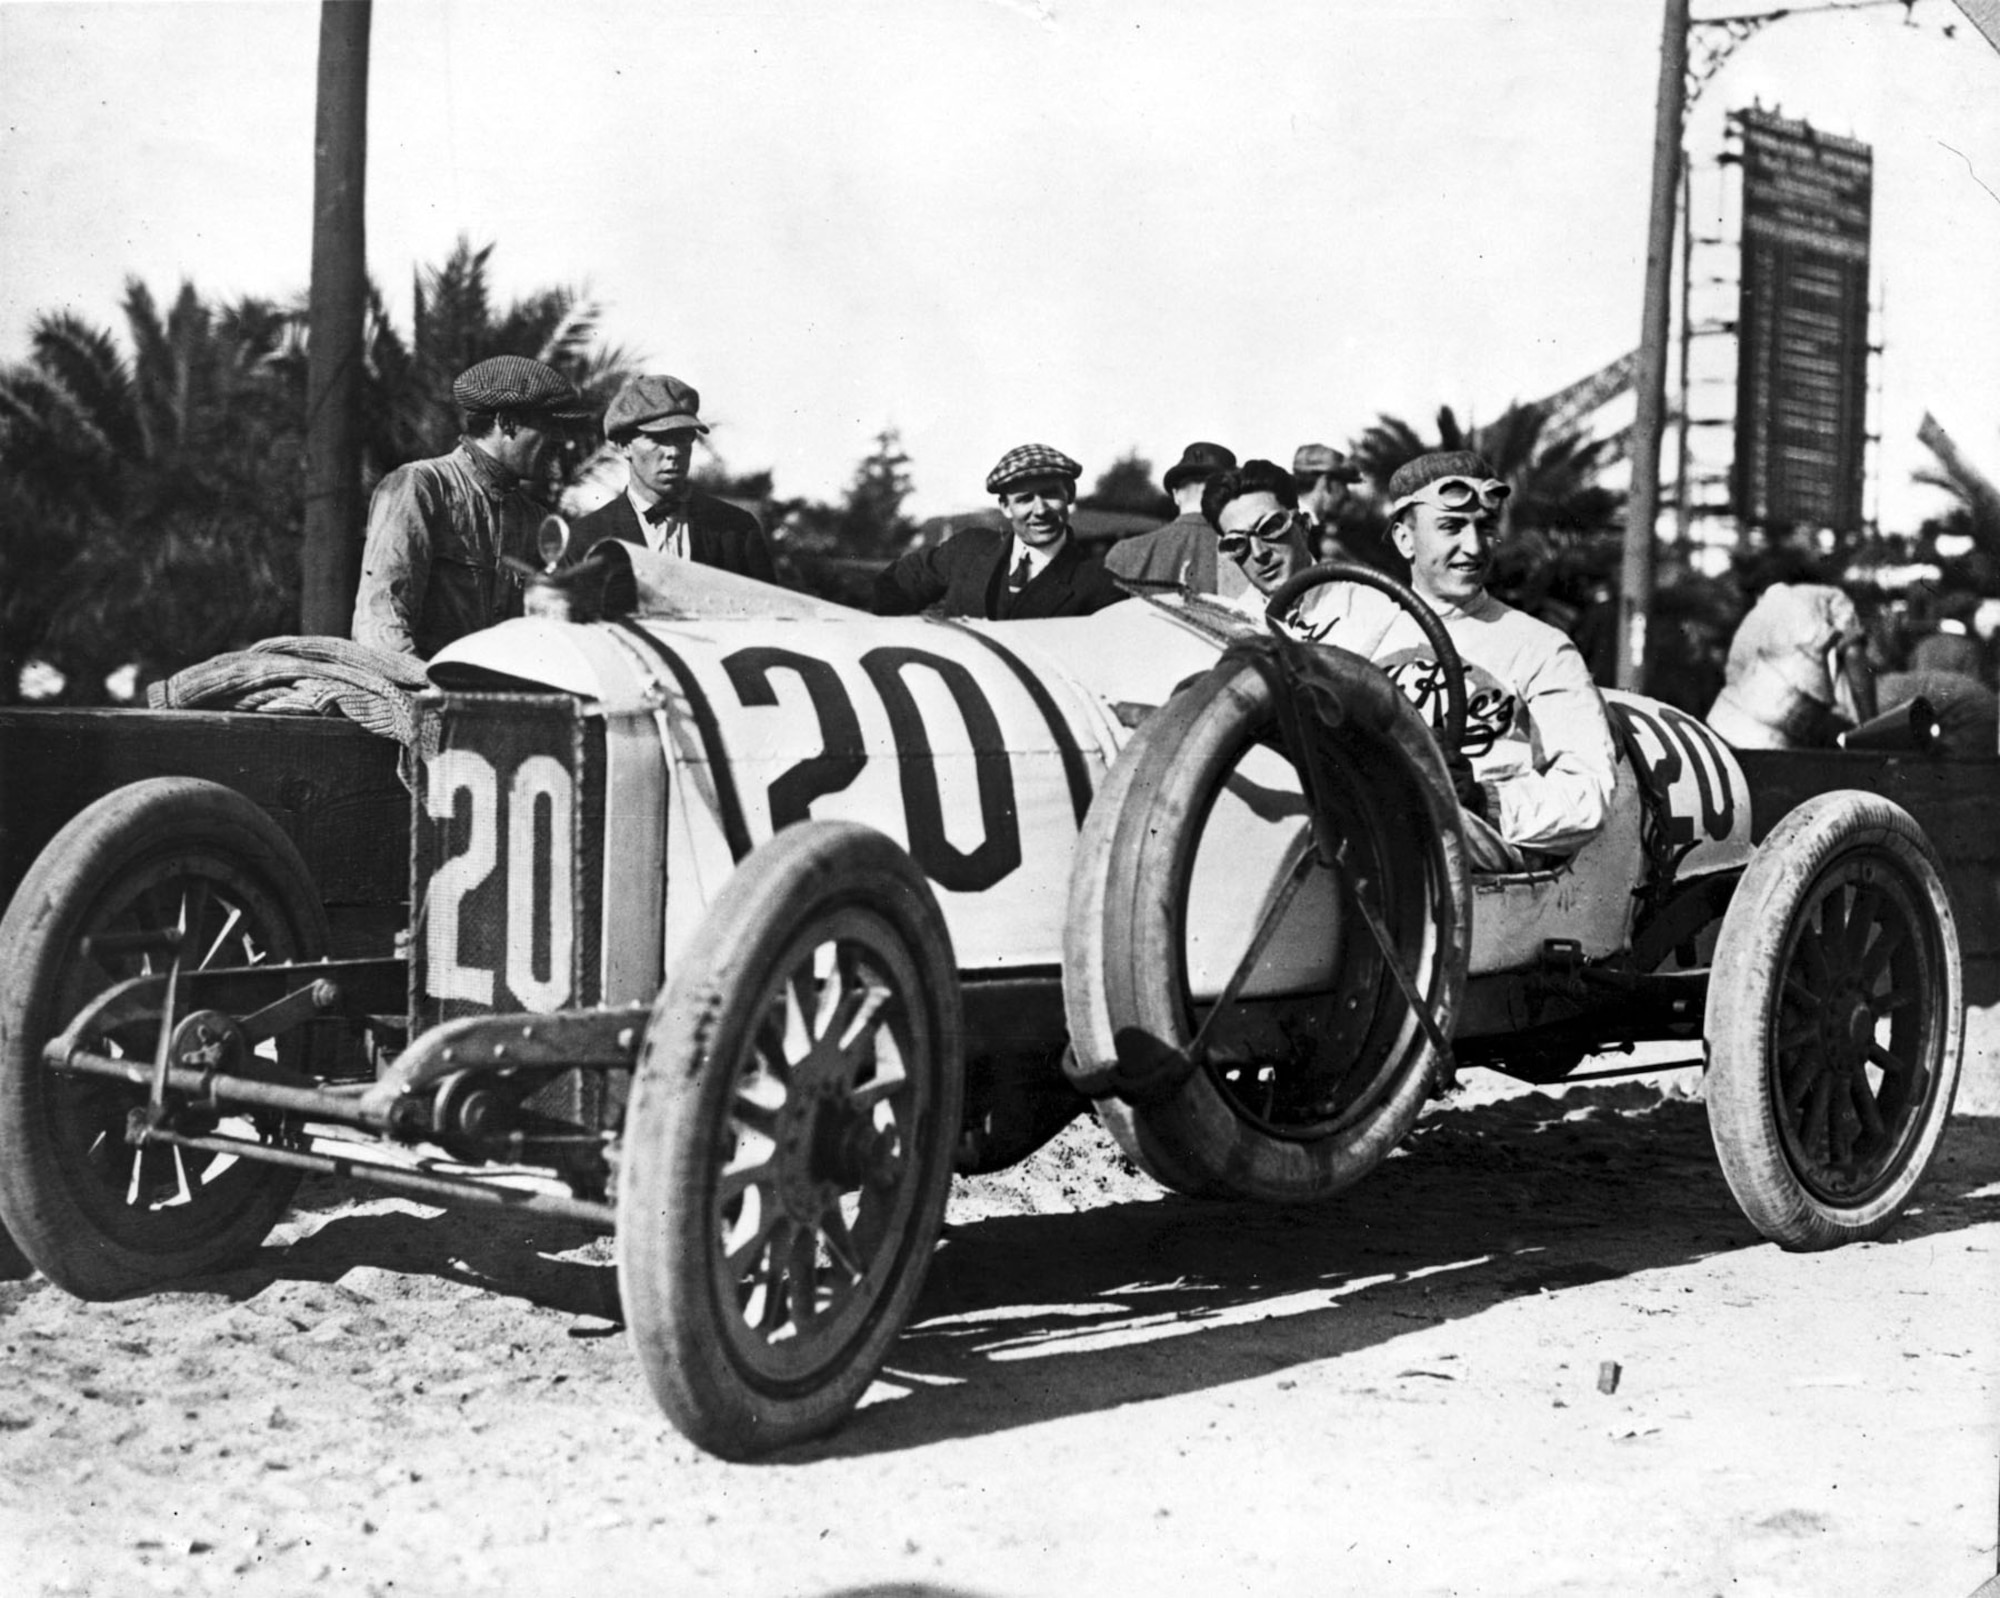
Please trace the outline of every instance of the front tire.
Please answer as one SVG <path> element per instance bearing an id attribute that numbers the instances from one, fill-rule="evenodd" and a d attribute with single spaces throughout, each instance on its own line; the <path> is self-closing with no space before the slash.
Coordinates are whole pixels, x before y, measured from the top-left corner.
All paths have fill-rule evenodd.
<path id="1" fill-rule="evenodd" d="M 679 1431 L 723 1458 L 751 1458 L 834 1428 L 860 1400 L 910 1313 L 941 1227 L 960 1125 L 963 1088 L 961 1002 L 948 932 L 926 881 L 908 855 L 883 835 L 856 824 L 808 821 L 787 828 L 752 854 L 726 883 L 651 1016 L 627 1113 L 618 1184 L 618 1266 L 631 1341 L 654 1395 Z"/>
<path id="2" fill-rule="evenodd" d="M 1708 1116 L 1718 1158 L 1741 1209 L 1764 1236 L 1791 1250 L 1819 1249 L 1880 1236 L 1906 1204 L 1929 1166 L 1947 1122 L 1960 1073 L 1964 998 L 1960 949 L 1948 894 L 1934 851 L 1920 828 L 1901 808 L 1872 794 L 1841 792 L 1816 797 L 1793 810 L 1760 846 L 1729 906 L 1716 948 L 1706 1010 Z"/>
<path id="3" fill-rule="evenodd" d="M 147 1104 L 144 1088 L 55 1070 L 42 1051 L 96 995 L 132 976 L 163 968 L 165 954 L 132 946 L 165 929 L 180 929 L 186 969 L 318 960 L 328 942 L 324 910 L 308 869 L 288 837 L 250 800 L 218 783 L 176 778 L 139 782 L 103 797 L 73 818 L 39 855 L 0 920 L 0 1216 L 26 1256 L 53 1282 L 83 1299 L 117 1298 L 234 1263 L 256 1247 L 289 1206 L 300 1173 L 224 1155 L 126 1142 L 127 1117 Z M 87 1042 L 95 1052 L 151 1059 L 158 1028 L 138 1025 Z M 270 1140 L 287 1136 L 279 1117 L 245 1116 L 233 1133 Z M 301 1039 L 283 1038 L 263 1046 L 293 1069 Z"/>

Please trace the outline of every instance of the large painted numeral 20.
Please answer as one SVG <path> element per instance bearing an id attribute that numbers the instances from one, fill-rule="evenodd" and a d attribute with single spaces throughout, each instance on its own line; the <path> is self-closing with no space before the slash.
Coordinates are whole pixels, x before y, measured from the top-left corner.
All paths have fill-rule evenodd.
<path id="1" fill-rule="evenodd" d="M 970 670 L 957 661 L 923 650 L 888 645 L 868 651 L 859 662 L 887 713 L 899 754 L 898 771 L 912 857 L 943 888 L 963 892 L 984 891 L 1019 867 L 1022 855 L 1016 796 L 997 718 Z M 721 662 L 742 704 L 753 707 L 776 704 L 771 673 L 789 670 L 803 682 L 822 732 L 822 751 L 790 767 L 769 785 L 768 798 L 774 830 L 805 818 L 813 800 L 849 788 L 866 764 L 858 716 L 841 676 L 827 662 L 779 647 L 752 647 L 734 653 Z M 982 841 L 972 850 L 961 850 L 946 837 L 936 756 L 905 673 L 914 667 L 936 673 L 966 724 L 973 752 Z"/>
<path id="2" fill-rule="evenodd" d="M 504 933 L 506 983 L 516 999 L 530 1011 L 549 1012 L 561 1008 L 571 997 L 574 944 L 573 859 L 574 781 L 569 771 L 552 756 L 536 754 L 523 760 L 514 772 L 507 791 L 506 903 Z M 429 762 L 425 806 L 429 818 L 447 825 L 454 817 L 460 792 L 469 797 L 466 849 L 441 864 L 429 880 L 426 910 L 426 985 L 432 996 L 490 1006 L 494 1003 L 495 971 L 461 960 L 463 902 L 492 875 L 498 856 L 499 780 L 491 761 L 475 751 L 452 748 Z M 535 969 L 535 933 L 545 923 L 547 930 L 547 974 Z M 547 806 L 547 854 L 538 848 L 537 812 Z"/>
<path id="3" fill-rule="evenodd" d="M 1619 702 L 1616 712 L 1651 736 L 1638 741 L 1658 744 L 1659 756 L 1647 759 L 1642 777 L 1664 797 L 1690 768 L 1695 778 L 1703 834 L 1711 840 L 1727 839 L 1735 823 L 1734 793 L 1728 778 L 1728 764 L 1714 733 L 1682 711 L 1661 704 L 1654 713 Z M 1668 840 L 1678 848 L 1689 848 L 1698 842 L 1693 817 L 1670 813 Z"/>
<path id="4" fill-rule="evenodd" d="M 772 706 L 778 702 L 770 673 L 786 669 L 802 679 L 822 732 L 822 753 L 799 762 L 771 783 L 767 794 L 774 831 L 807 818 L 813 800 L 849 787 L 867 764 L 859 722 L 850 699 L 834 668 L 823 660 L 778 647 L 748 647 L 725 658 L 722 664 L 741 702 L 748 707 Z"/>

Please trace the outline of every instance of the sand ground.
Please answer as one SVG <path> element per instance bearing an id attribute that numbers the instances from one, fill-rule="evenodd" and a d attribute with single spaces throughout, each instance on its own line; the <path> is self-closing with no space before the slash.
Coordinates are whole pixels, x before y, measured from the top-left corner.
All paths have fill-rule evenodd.
<path id="1" fill-rule="evenodd" d="M 1757 1239 L 1729 1198 L 1690 1076 L 1535 1092 L 1476 1073 L 1379 1172 L 1334 1204 L 1288 1212 L 1168 1197 L 1130 1169 L 1089 1120 L 1013 1171 L 960 1184 L 918 1316 L 860 1413 L 834 1438 L 757 1465 L 724 1465 L 693 1450 L 654 1411 L 618 1326 L 608 1243 L 557 1224 L 497 1220 L 316 1183 L 249 1268 L 139 1301 L 86 1306 L 37 1279 L 0 1286 L 0 1593 L 816 1594 L 862 1590 L 1016 1598 L 1078 1594 L 1969 1594 L 1995 1573 L 2000 1523 L 2000 1009 L 1975 1012 L 1959 1110 L 1926 1187 L 1888 1240 L 1824 1254 L 1790 1255 Z"/>

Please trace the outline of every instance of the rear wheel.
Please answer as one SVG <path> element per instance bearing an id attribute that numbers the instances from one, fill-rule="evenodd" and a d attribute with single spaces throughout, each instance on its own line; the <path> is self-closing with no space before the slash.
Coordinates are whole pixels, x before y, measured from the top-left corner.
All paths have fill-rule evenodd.
<path id="1" fill-rule="evenodd" d="M 1130 1158 L 1162 1184 L 1187 1193 L 1293 1202 L 1323 1198 L 1370 1172 L 1406 1134 L 1445 1065 L 1389 963 L 1393 957 L 1440 1036 L 1449 1039 L 1463 985 L 1470 911 L 1457 806 L 1437 748 L 1418 714 L 1377 669 L 1344 651 L 1289 647 L 1329 711 L 1311 729 L 1325 810 L 1310 819 L 1293 759 L 1275 747 L 1276 691 L 1262 669 L 1243 658 L 1226 661 L 1178 695 L 1134 734 L 1087 818 L 1072 871 L 1063 970 L 1077 1085 L 1099 1098 L 1099 1117 Z M 1343 856 L 1335 873 L 1312 860 L 1314 820 Z"/>
<path id="2" fill-rule="evenodd" d="M 962 1112 L 961 1004 L 949 936 L 924 876 L 892 840 L 855 824 L 807 821 L 785 829 L 745 860 L 723 888 L 650 1019 L 622 1139 L 618 1201 L 618 1270 L 633 1345 L 657 1400 L 683 1434 L 721 1457 L 748 1458 L 832 1429 L 858 1403 L 910 1312 L 941 1228 Z"/>
<path id="3" fill-rule="evenodd" d="M 1709 1121 L 1719 1159 L 1738 1204 L 1762 1234 L 1790 1249 L 1817 1249 L 1877 1236 L 1889 1227 L 1925 1174 L 1949 1116 L 1961 1064 L 1963 999 L 1960 951 L 1947 891 L 1928 839 L 1905 811 L 1873 794 L 1844 792 L 1819 796 L 1793 810 L 1760 846 L 1730 904 L 1716 948 L 1706 1015 Z"/>
<path id="4" fill-rule="evenodd" d="M 53 1069 L 42 1050 L 96 995 L 133 976 L 164 970 L 171 959 L 163 933 L 177 934 L 183 970 L 320 959 L 328 942 L 323 907 L 297 848 L 262 810 L 232 789 L 193 779 L 155 779 L 108 794 L 74 818 L 47 846 L 18 888 L 0 925 L 0 1216 L 30 1261 L 58 1285 L 84 1298 L 115 1298 L 231 1263 L 255 1248 L 291 1202 L 299 1173 L 219 1154 L 128 1142 L 127 1123 L 148 1104 L 144 1088 Z M 158 1023 L 136 1022 L 82 1042 L 91 1052 L 151 1062 L 159 1043 Z M 248 1116 L 222 1121 L 219 1131 L 277 1142 L 289 1135 L 280 1117 Z M 259 1047 L 287 1069 L 297 1069 L 300 1039 L 280 1038 Z M 228 1033 L 228 1018 L 186 1016 L 183 1027 Z"/>

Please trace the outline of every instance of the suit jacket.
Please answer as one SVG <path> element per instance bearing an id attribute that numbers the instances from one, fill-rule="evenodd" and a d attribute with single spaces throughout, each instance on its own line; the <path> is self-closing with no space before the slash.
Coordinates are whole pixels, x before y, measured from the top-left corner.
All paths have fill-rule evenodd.
<path id="1" fill-rule="evenodd" d="M 1180 584 L 1195 592 L 1233 597 L 1250 586 L 1236 562 L 1219 559 L 1216 535 L 1200 512 L 1188 512 L 1152 531 L 1120 540 L 1105 553 L 1104 568 L 1111 575 L 1141 583 Z"/>
<path id="2" fill-rule="evenodd" d="M 874 611 L 884 615 L 910 614 L 935 607 L 948 615 L 998 620 L 1076 616 L 1094 613 L 1127 597 L 1098 566 L 1083 555 L 1073 532 L 1055 557 L 1034 576 L 1009 606 L 1006 594 L 1007 566 L 1013 543 L 1011 530 L 979 526 L 963 529 L 938 545 L 903 556 L 879 575 L 874 591 Z"/>
<path id="3" fill-rule="evenodd" d="M 776 581 L 772 556 L 764 534 L 756 519 L 746 512 L 697 489 L 689 489 L 684 510 L 692 560 L 771 583 Z M 645 548 L 649 546 L 644 528 L 626 492 L 621 490 L 610 502 L 576 521 L 567 562 L 574 563 L 598 543 L 613 538 Z"/>

